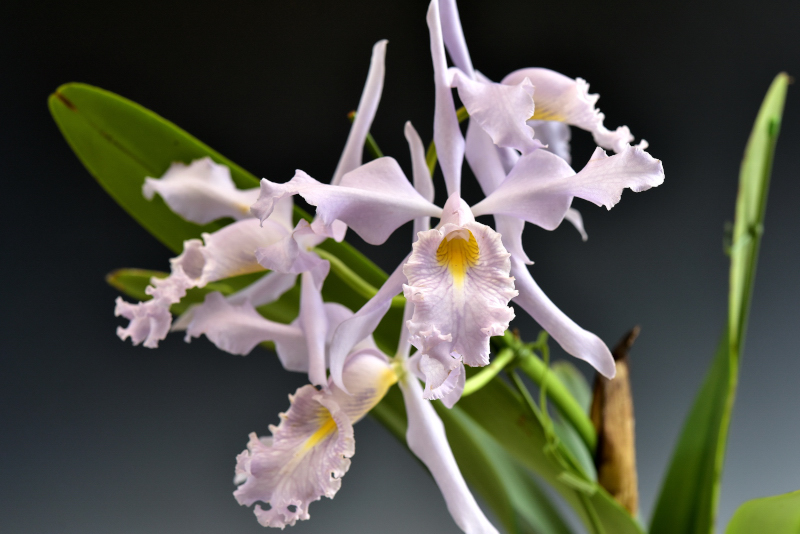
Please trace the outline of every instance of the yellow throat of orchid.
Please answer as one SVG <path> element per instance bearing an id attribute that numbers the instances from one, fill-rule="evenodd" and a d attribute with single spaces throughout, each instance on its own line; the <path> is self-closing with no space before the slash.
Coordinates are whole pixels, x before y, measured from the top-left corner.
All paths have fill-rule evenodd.
<path id="1" fill-rule="evenodd" d="M 447 268 L 453 277 L 454 283 L 457 287 L 462 287 L 467 270 L 477 264 L 479 256 L 479 247 L 474 235 L 468 230 L 464 228 L 448 233 L 444 238 L 438 247 L 436 256 L 438 264 Z"/>

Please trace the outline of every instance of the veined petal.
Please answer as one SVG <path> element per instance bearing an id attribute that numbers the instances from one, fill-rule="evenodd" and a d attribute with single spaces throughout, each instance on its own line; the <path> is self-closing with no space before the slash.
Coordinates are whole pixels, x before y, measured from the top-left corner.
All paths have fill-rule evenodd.
<path id="1" fill-rule="evenodd" d="M 445 399 L 451 400 L 450 407 L 460 398 L 460 390 L 456 388 L 465 376 L 462 356 L 449 350 L 452 345 L 452 338 L 450 334 L 442 335 L 435 326 L 422 336 L 423 346 L 408 362 L 408 368 L 419 378 L 425 382 L 423 397 L 428 400 Z"/>
<path id="2" fill-rule="evenodd" d="M 534 138 L 543 144 L 543 148 L 557 155 L 563 159 L 569 164 L 571 160 L 570 146 L 571 134 L 570 126 L 563 122 L 539 120 L 528 121 L 528 125 L 532 127 L 534 131 Z"/>
<path id="3" fill-rule="evenodd" d="M 613 378 L 616 371 L 613 357 L 605 344 L 595 335 L 581 328 L 555 306 L 534 281 L 526 266 L 512 257 L 512 266 L 511 271 L 514 276 L 519 294 L 513 301 L 520 306 L 556 340 L 566 352 L 577 358 L 587 361 L 599 372 L 608 378 Z"/>
<path id="4" fill-rule="evenodd" d="M 461 168 L 464 155 L 465 144 L 457 118 L 454 101 L 447 74 L 447 64 L 445 54 L 438 0 L 431 0 L 426 20 L 429 28 L 430 36 L 430 43 L 434 72 L 435 96 L 434 127 L 434 142 L 436 146 L 438 161 L 445 179 L 448 195 L 460 194 Z"/>
<path id="5" fill-rule="evenodd" d="M 526 122 L 534 113 L 534 87 L 529 80 L 524 79 L 514 85 L 472 80 L 457 69 L 449 69 L 452 76 L 451 85 L 458 89 L 459 95 L 470 115 L 470 121 L 476 121 L 488 133 L 496 145 L 516 149 L 525 154 L 541 147 L 541 143 L 534 139 L 534 131 Z"/>
<path id="6" fill-rule="evenodd" d="M 343 175 L 353 170 L 362 164 L 363 151 L 366 138 L 374 119 L 381 96 L 384 81 L 385 67 L 385 59 L 387 40 L 381 40 L 374 45 L 367 79 L 345 147 L 331 181 L 331 185 L 338 185 Z"/>
<path id="7" fill-rule="evenodd" d="M 235 355 L 248 355 L 260 342 L 273 341 L 278 345 L 306 345 L 302 329 L 295 325 L 287 325 L 268 320 L 261 316 L 249 302 L 236 305 L 230 303 L 218 292 L 212 292 L 207 295 L 203 304 L 195 309 L 193 318 L 186 330 L 185 341 L 204 335 L 220 349 Z M 306 356 L 304 364 L 284 364 L 288 371 L 307 371 L 308 365 Z M 282 351 L 278 351 L 280 357 Z"/>
<path id="8" fill-rule="evenodd" d="M 551 70 L 543 68 L 527 68 L 512 72 L 501 81 L 505 84 L 516 84 L 527 77 L 536 88 L 535 100 L 536 108 L 535 112 L 530 118 L 536 120 L 545 120 L 565 122 L 591 132 L 597 145 L 620 153 L 634 139 L 627 126 L 622 126 L 611 132 L 603 125 L 604 115 L 594 106 L 600 95 L 588 93 L 589 84 L 581 78 L 573 79 Z"/>
<path id="9" fill-rule="evenodd" d="M 520 218 L 549 230 L 556 228 L 564 218 L 574 196 L 582 198 L 609 209 L 618 202 L 624 189 L 629 188 L 637 192 L 659 185 L 664 181 L 663 164 L 639 148 L 629 146 L 620 153 L 610 157 L 601 149 L 597 149 L 585 167 L 577 175 L 563 159 L 546 151 L 539 150 L 520 158 L 504 182 L 491 195 L 471 208 L 475 216 L 491 213 L 508 215 Z"/>
<path id="10" fill-rule="evenodd" d="M 238 220 L 251 217 L 250 206 L 258 196 L 258 189 L 240 190 L 236 188 L 227 166 L 214 163 L 209 157 L 193 160 L 188 166 L 180 162 L 173 163 L 164 175 L 159 179 L 147 177 L 143 186 L 143 194 L 146 199 L 152 200 L 155 194 L 159 194 L 172 211 L 189 221 L 199 224 L 205 224 L 223 217 L 231 217 Z"/>
<path id="11" fill-rule="evenodd" d="M 324 496 L 332 498 L 341 486 L 341 477 L 348 471 L 355 448 L 352 424 L 347 416 L 327 391 L 318 391 L 314 386 L 305 385 L 290 397 L 291 407 L 282 415 L 279 427 L 271 426 L 272 442 L 268 445 L 258 439 L 256 434 L 252 433 L 246 450 L 237 456 L 236 475 L 246 481 L 233 493 L 239 504 L 249 506 L 259 501 L 270 504 L 268 511 L 256 504 L 254 512 L 261 525 L 281 528 L 309 518 L 308 505 Z"/>
<path id="12" fill-rule="evenodd" d="M 332 384 L 321 392 L 312 386 L 303 386 L 290 398 L 291 406 L 287 413 L 280 414 L 281 422 L 278 427 L 270 426 L 272 439 L 258 439 L 256 434 L 251 434 L 248 449 L 237 457 L 236 479 L 244 482 L 234 493 L 238 503 L 249 506 L 259 501 L 270 504 L 269 510 L 256 506 L 254 512 L 263 526 L 282 527 L 309 518 L 308 505 L 324 496 L 332 498 L 341 486 L 341 478 L 348 470 L 355 448 L 352 425 L 363 417 L 380 401 L 397 378 L 387 359 L 376 349 L 366 349 L 350 355 L 344 370 L 344 379 L 353 395 L 346 394 Z"/>
<path id="13" fill-rule="evenodd" d="M 489 363 L 489 337 L 503 333 L 514 315 L 507 302 L 518 293 L 514 289 L 514 279 L 509 276 L 510 255 L 503 246 L 499 235 L 489 227 L 473 221 L 459 225 L 450 223 L 444 218 L 442 227 L 421 233 L 403 270 L 408 279 L 408 284 L 403 286 L 404 296 L 415 304 L 414 316 L 407 324 L 411 335 L 409 340 L 424 355 L 431 346 L 432 336 L 451 336 L 450 341 L 445 343 L 436 342 L 437 351 L 446 354 L 456 353 L 469 366 L 483 366 Z M 445 205 L 445 216 L 450 213 Z"/>
<path id="14" fill-rule="evenodd" d="M 265 179 L 261 181 L 261 195 L 252 210 L 260 217 L 267 217 L 271 212 L 273 201 L 286 195 L 300 194 L 308 202 L 317 207 L 317 218 L 311 228 L 318 223 L 330 227 L 337 219 L 348 225 L 370 244 L 382 244 L 396 228 L 416 217 L 425 216 L 438 217 L 441 212 L 439 208 L 424 199 L 410 184 L 395 160 L 385 157 L 366 164 L 344 176 L 339 186 L 322 184 L 299 170 L 289 183 L 275 184 Z"/>
<path id="15" fill-rule="evenodd" d="M 400 382 L 408 418 L 408 427 L 406 437 L 409 448 L 428 468 L 442 493 L 450 513 L 457 525 L 467 534 L 482 534 L 497 533 L 497 531 L 484 515 L 463 479 L 447 440 L 443 424 L 430 403 L 422 399 L 422 388 L 413 376 L 409 376 Z"/>

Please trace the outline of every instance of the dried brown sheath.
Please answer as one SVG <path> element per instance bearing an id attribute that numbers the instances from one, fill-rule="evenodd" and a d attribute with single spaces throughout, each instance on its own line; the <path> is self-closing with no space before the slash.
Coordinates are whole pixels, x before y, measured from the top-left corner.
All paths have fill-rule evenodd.
<path id="1" fill-rule="evenodd" d="M 640 330 L 638 326 L 632 329 L 620 342 L 612 353 L 616 363 L 616 377 L 610 380 L 598 374 L 594 383 L 593 399 L 590 413 L 591 419 L 597 433 L 597 443 L 595 457 L 599 484 L 604 488 L 624 507 L 633 515 L 637 514 L 638 504 L 637 473 L 636 468 L 633 405 L 629 377 L 628 353 Z"/>

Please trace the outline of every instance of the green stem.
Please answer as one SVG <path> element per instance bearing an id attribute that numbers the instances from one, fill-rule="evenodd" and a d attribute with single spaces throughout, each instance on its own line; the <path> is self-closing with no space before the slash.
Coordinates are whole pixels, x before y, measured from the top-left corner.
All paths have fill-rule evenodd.
<path id="1" fill-rule="evenodd" d="M 590 451 L 595 450 L 597 436 L 593 426 L 588 416 L 557 376 L 549 372 L 547 365 L 527 348 L 521 347 L 519 351 L 517 366 L 541 387 L 546 387 L 548 397 L 558 409 L 560 413 L 576 430 Z"/>
<path id="2" fill-rule="evenodd" d="M 513 349 L 507 348 L 502 350 L 492 361 L 489 365 L 485 367 L 479 372 L 467 380 L 461 397 L 467 396 L 479 390 L 487 384 L 514 359 L 515 355 Z"/>
<path id="3" fill-rule="evenodd" d="M 320 248 L 316 247 L 314 251 L 320 258 L 328 260 L 331 266 L 331 271 L 334 273 L 344 282 L 359 295 L 367 299 L 374 297 L 378 290 L 373 286 L 362 278 L 356 273 L 340 259 L 335 255 Z M 392 298 L 391 307 L 403 308 L 407 299 L 398 295 Z"/>
<path id="4" fill-rule="evenodd" d="M 378 146 L 372 135 L 368 131 L 365 142 L 365 147 L 370 154 L 374 159 L 380 158 L 385 156 Z M 348 114 L 348 118 L 352 124 L 358 112 L 352 111 Z"/>

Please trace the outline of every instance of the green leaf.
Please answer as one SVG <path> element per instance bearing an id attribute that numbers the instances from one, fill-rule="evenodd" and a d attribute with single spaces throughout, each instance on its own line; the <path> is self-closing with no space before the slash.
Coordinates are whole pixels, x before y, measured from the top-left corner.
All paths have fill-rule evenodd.
<path id="1" fill-rule="evenodd" d="M 800 490 L 786 494 L 756 499 L 746 502 L 738 508 L 727 527 L 726 534 L 750 534 L 760 532 L 772 534 L 800 534 Z"/>
<path id="2" fill-rule="evenodd" d="M 641 526 L 603 489 L 583 474 L 577 460 L 562 442 L 552 447 L 541 424 L 530 412 L 519 395 L 513 391 L 498 376 L 475 394 L 460 400 L 456 407 L 464 411 L 487 432 L 517 461 L 531 470 L 560 493 L 567 503 L 575 510 L 592 533 L 619 534 L 642 534 Z M 566 461 L 566 466 L 559 461 L 557 456 Z"/>
<path id="3" fill-rule="evenodd" d="M 49 98 L 49 108 L 63 135 L 80 160 L 105 190 L 140 224 L 175 253 L 180 253 L 184 240 L 200 236 L 201 232 L 212 232 L 224 226 L 218 222 L 202 226 L 188 222 L 172 212 L 160 198 L 149 201 L 142 196 L 142 186 L 146 177 L 160 177 L 175 160 L 186 163 L 209 155 L 216 162 L 230 167 L 233 180 L 240 189 L 258 187 L 258 180 L 235 164 L 165 119 L 131 101 L 107 91 L 84 84 L 71 83 L 60 86 Z"/>
<path id="4" fill-rule="evenodd" d="M 725 453 L 727 434 L 738 378 L 738 372 L 755 272 L 757 256 L 763 224 L 770 173 L 789 77 L 781 73 L 774 80 L 760 109 L 748 142 L 741 168 L 731 258 L 728 321 L 713 363 L 686 421 L 671 461 L 651 523 L 651 534 L 708 534 L 713 532 Z"/>

